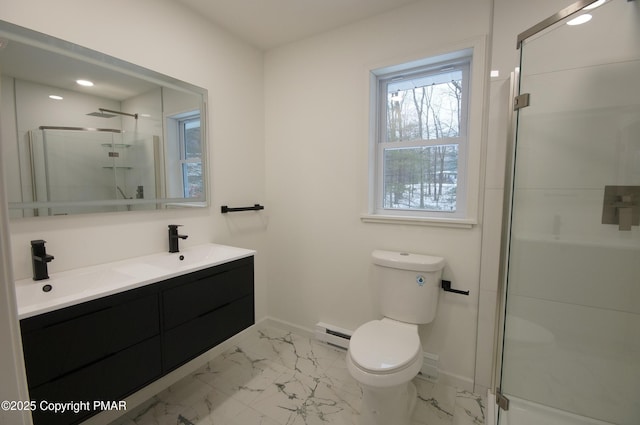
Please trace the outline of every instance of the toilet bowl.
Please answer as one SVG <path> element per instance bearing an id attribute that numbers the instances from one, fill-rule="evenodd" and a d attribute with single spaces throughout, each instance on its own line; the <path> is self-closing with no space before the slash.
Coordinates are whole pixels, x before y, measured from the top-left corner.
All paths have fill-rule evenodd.
<path id="1" fill-rule="evenodd" d="M 368 322 L 358 328 L 351 338 L 347 358 L 347 367 L 350 373 L 363 387 L 363 401 L 360 416 L 360 424 L 375 425 L 408 425 L 417 397 L 415 386 L 410 382 L 422 368 L 423 356 L 417 325 L 400 322 L 387 318 Z"/>
<path id="2" fill-rule="evenodd" d="M 359 421 L 360 425 L 409 425 L 412 412 L 417 400 L 416 388 L 411 381 L 419 372 L 423 363 L 423 353 L 418 331 L 418 324 L 430 323 L 435 318 L 440 280 L 444 263 L 444 258 L 417 254 L 376 250 L 372 254 L 373 263 L 377 266 L 376 271 L 381 311 L 385 318 L 370 321 L 357 328 L 351 337 L 346 358 L 347 367 L 352 377 L 358 381 L 362 388 L 363 398 Z"/>

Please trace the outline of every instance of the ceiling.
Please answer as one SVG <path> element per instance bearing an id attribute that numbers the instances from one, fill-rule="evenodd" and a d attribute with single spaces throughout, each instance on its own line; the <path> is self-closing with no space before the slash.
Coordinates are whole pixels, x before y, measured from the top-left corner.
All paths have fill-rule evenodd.
<path id="1" fill-rule="evenodd" d="M 243 40 L 257 47 L 266 50 L 314 35 L 412 3 L 418 0 L 175 0 L 184 4 L 209 20 Z"/>

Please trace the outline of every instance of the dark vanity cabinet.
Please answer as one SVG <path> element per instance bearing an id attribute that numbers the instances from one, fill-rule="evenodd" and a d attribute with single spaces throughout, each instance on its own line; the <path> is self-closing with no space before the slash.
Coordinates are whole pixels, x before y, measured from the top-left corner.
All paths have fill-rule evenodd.
<path id="1" fill-rule="evenodd" d="M 36 401 L 36 409 L 32 412 L 35 425 L 45 424 L 50 425 L 74 423 L 92 414 L 93 400 L 118 400 L 157 378 L 161 375 L 160 335 L 158 293 L 151 287 L 145 287 L 22 320 L 21 326 L 24 356 L 31 400 Z M 91 410 L 83 406 L 82 411 L 59 413 L 50 411 L 51 402 L 89 401 Z"/>
<path id="2" fill-rule="evenodd" d="M 92 301 L 21 320 L 23 347 L 30 397 L 37 407 L 32 413 L 35 425 L 57 425 L 76 424 L 100 411 L 93 409 L 94 401 L 117 402 L 253 324 L 255 320 L 254 313 L 253 256 Z M 57 413 L 41 409 L 55 402 L 89 402 L 83 405 L 76 405 L 78 412 Z"/>
<path id="3" fill-rule="evenodd" d="M 163 371 L 168 372 L 253 324 L 255 320 L 254 314 L 253 258 L 246 259 L 179 277 L 165 283 L 161 294 L 163 339 Z"/>

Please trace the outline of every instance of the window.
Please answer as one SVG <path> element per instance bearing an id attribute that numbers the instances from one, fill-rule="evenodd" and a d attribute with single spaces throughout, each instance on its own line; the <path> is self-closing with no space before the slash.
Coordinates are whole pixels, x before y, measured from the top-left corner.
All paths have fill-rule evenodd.
<path id="1" fill-rule="evenodd" d="M 200 120 L 200 116 L 196 115 L 178 120 L 180 147 L 180 159 L 179 164 L 181 169 L 183 194 L 185 198 L 198 198 L 203 196 L 204 189 L 202 171 L 202 150 Z"/>
<path id="2" fill-rule="evenodd" d="M 452 53 L 377 70 L 372 72 L 371 86 L 372 100 L 372 142 L 371 207 L 372 216 L 445 220 L 468 220 L 471 214 L 468 208 L 469 172 L 469 120 L 472 49 L 465 49 Z M 479 149 L 474 149 L 475 157 L 479 158 Z M 474 161 L 474 174 L 479 169 Z M 477 194 L 477 182 L 472 185 Z"/>
<path id="3" fill-rule="evenodd" d="M 199 111 L 189 111 L 166 116 L 166 148 L 165 152 L 166 172 L 166 190 L 169 198 L 205 198 L 205 179 L 203 175 L 203 159 L 201 117 Z"/>

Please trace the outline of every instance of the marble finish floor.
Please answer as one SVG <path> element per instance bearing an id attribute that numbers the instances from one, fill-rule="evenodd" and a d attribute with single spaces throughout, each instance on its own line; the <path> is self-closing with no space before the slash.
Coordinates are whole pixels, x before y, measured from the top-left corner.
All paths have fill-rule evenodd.
<path id="1" fill-rule="evenodd" d="M 311 339 L 272 327 L 266 327 L 251 331 L 235 345 L 194 373 L 160 393 L 143 405 L 116 421 L 111 425 L 357 425 L 362 393 L 357 383 L 346 370 L 345 356 L 346 352 Z M 418 390 L 418 399 L 413 418 L 413 425 L 484 425 L 485 402 L 480 396 L 417 378 L 414 381 Z"/>

